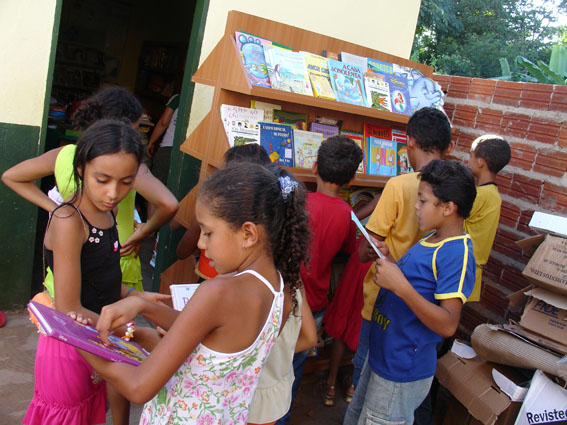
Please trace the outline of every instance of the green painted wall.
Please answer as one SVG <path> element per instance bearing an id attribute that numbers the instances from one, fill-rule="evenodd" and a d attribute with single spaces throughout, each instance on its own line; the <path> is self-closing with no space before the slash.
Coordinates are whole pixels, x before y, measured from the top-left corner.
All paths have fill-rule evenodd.
<path id="1" fill-rule="evenodd" d="M 0 279 L 0 309 L 9 309 L 23 306 L 29 301 L 31 294 L 31 287 L 38 208 L 34 205 L 20 197 L 0 182 L 0 269 L 2 273 Z M 5 123 L 0 123 L 0 174 L 15 164 L 38 154 L 40 127 L 34 126 Z"/>

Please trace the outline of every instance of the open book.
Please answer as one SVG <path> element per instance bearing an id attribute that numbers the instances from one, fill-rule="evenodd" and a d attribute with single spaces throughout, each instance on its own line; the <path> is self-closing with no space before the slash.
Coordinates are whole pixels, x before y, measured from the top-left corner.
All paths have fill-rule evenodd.
<path id="1" fill-rule="evenodd" d="M 28 305 L 28 309 L 37 319 L 41 327 L 40 331 L 47 336 L 111 361 L 117 361 L 137 366 L 142 363 L 149 353 L 144 349 L 138 345 L 132 342 L 126 341 L 114 335 L 109 336 L 110 345 L 106 346 L 102 343 L 99 332 L 91 326 L 84 325 L 72 319 L 66 315 L 54 309 L 31 300 Z"/>

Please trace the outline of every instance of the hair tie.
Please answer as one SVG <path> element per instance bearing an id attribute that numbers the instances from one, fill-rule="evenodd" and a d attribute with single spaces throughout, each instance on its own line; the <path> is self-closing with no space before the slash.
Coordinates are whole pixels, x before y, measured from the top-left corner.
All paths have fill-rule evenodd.
<path id="1" fill-rule="evenodd" d="M 280 184 L 281 188 L 282 198 L 286 201 L 288 197 L 295 189 L 299 185 L 297 181 L 291 179 L 288 175 L 284 177 L 278 177 L 278 180 Z"/>

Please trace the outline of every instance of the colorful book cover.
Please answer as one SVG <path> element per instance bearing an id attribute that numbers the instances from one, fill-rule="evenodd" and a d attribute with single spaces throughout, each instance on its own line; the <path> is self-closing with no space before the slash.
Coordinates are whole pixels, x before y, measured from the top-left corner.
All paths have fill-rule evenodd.
<path id="1" fill-rule="evenodd" d="M 303 56 L 301 53 L 277 47 L 265 45 L 264 48 L 265 57 L 272 88 L 305 95 L 314 96 Z"/>
<path id="2" fill-rule="evenodd" d="M 225 129 L 230 147 L 252 143 L 259 143 L 259 127 L 258 122 L 264 119 L 264 109 L 255 109 L 231 105 L 222 104 L 220 113 L 222 122 Z"/>
<path id="3" fill-rule="evenodd" d="M 363 128 L 364 132 L 364 137 L 366 141 L 369 137 L 373 137 L 388 140 L 392 140 L 392 128 L 384 126 L 381 126 L 365 123 Z"/>
<path id="4" fill-rule="evenodd" d="M 272 162 L 282 166 L 292 167 L 294 166 L 293 159 L 294 154 L 293 141 L 293 129 L 291 125 L 267 122 L 260 122 L 260 136 L 261 144 L 266 150 Z"/>
<path id="5" fill-rule="evenodd" d="M 368 137 L 366 141 L 367 145 L 367 154 L 368 174 L 383 176 L 396 176 L 397 172 L 397 159 L 396 155 L 397 147 L 397 143 L 390 140 L 385 140 L 374 137 Z"/>
<path id="6" fill-rule="evenodd" d="M 392 112 L 398 113 L 406 115 L 411 115 L 411 105 L 408 85 L 406 77 L 398 74 L 391 74 L 393 75 L 386 74 L 385 79 L 389 86 L 390 91 Z"/>
<path id="7" fill-rule="evenodd" d="M 344 62 L 359 65 L 362 69 L 365 73 L 368 69 L 368 65 L 367 58 L 349 53 L 347 52 L 341 52 L 340 57 L 341 62 Z"/>
<path id="8" fill-rule="evenodd" d="M 328 59 L 330 77 L 332 86 L 338 101 L 339 101 L 362 106 L 366 106 L 363 84 L 363 75 L 365 71 L 358 65 Z"/>
<path id="9" fill-rule="evenodd" d="M 264 46 L 273 44 L 271 41 L 246 33 L 239 31 L 235 31 L 235 41 L 248 78 L 251 84 L 266 87 L 271 87 L 269 76 L 264 54 Z"/>
<path id="10" fill-rule="evenodd" d="M 380 74 L 371 72 L 367 72 L 364 76 L 364 81 L 366 97 L 368 103 L 370 107 L 378 110 L 391 112 L 390 93 L 388 82 L 386 83 L 384 74 Z"/>
<path id="11" fill-rule="evenodd" d="M 264 112 L 264 117 L 263 121 L 273 121 L 273 116 L 274 110 L 281 110 L 281 105 L 274 104 L 266 102 L 256 100 L 252 99 L 251 102 L 251 109 L 262 109 Z"/>
<path id="12" fill-rule="evenodd" d="M 414 171 L 409 161 L 407 149 L 407 143 L 395 142 L 393 143 L 397 143 L 397 175 L 411 173 L 415 172 Z"/>
<path id="13" fill-rule="evenodd" d="M 273 122 L 291 125 L 294 129 L 307 130 L 307 125 L 306 121 L 307 119 L 307 115 L 303 113 L 299 113 L 280 110 L 274 110 L 273 118 Z"/>
<path id="14" fill-rule="evenodd" d="M 99 332 L 93 327 L 79 323 L 68 316 L 54 309 L 31 300 L 28 305 L 28 309 L 36 318 L 41 327 L 41 332 L 49 337 L 53 338 L 93 354 L 110 361 L 126 363 L 137 366 L 142 363 L 149 353 L 137 344 L 129 341 L 126 341 L 114 335 L 109 335 L 109 345 L 105 346 L 102 342 Z"/>
<path id="15" fill-rule="evenodd" d="M 321 133 L 323 134 L 323 138 L 326 139 L 330 137 L 335 136 L 339 134 L 339 129 L 337 126 L 333 125 L 324 124 L 316 122 L 311 122 L 310 125 L 309 131 Z"/>
<path id="16" fill-rule="evenodd" d="M 199 287 L 199 283 L 194 283 L 192 284 L 176 284 L 170 285 L 170 292 L 172 296 L 172 303 L 174 309 L 180 311 L 182 310 Z"/>
<path id="17" fill-rule="evenodd" d="M 407 134 L 405 129 L 393 127 L 391 130 L 391 138 L 392 140 L 397 142 L 406 143 L 407 141 Z"/>
<path id="18" fill-rule="evenodd" d="M 368 71 L 384 74 L 394 74 L 394 67 L 392 63 L 371 58 L 367 58 L 368 67 Z"/>
<path id="19" fill-rule="evenodd" d="M 340 134 L 348 137 L 358 144 L 361 149 L 363 153 L 363 159 L 360 164 L 357 170 L 358 173 L 365 173 L 366 166 L 365 163 L 366 162 L 365 158 L 366 154 L 364 146 L 364 141 L 363 134 L 358 132 L 345 130 L 340 130 Z"/>
<path id="20" fill-rule="evenodd" d="M 309 52 L 302 51 L 300 52 L 304 57 L 304 58 L 312 85 L 314 95 L 317 97 L 323 98 L 331 100 L 335 100 L 336 98 L 335 94 L 332 88 L 329 76 L 328 64 L 326 58 Z"/>
<path id="21" fill-rule="evenodd" d="M 295 166 L 297 168 L 311 169 L 317 158 L 317 152 L 323 140 L 323 135 L 319 133 L 294 129 L 293 132 L 293 139 Z"/>

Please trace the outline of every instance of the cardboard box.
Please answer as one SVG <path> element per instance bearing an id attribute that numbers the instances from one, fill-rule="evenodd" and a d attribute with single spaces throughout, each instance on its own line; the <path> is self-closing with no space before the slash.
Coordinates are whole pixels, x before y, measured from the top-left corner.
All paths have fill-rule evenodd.
<path id="1" fill-rule="evenodd" d="M 448 389 L 476 420 L 485 425 L 491 424 L 506 425 L 513 424 L 522 402 L 512 402 L 509 396 L 500 389 L 494 380 L 492 372 L 495 368 L 517 384 L 524 381 L 524 378 L 516 369 L 488 362 L 484 362 L 477 357 L 470 359 L 463 359 L 450 352 L 438 360 L 436 376 L 442 386 Z M 462 421 L 456 416 L 449 415 L 449 410 L 445 416 L 444 425 L 454 425 L 468 423 Z"/>
<path id="2" fill-rule="evenodd" d="M 550 235 L 546 235 L 544 241 L 539 245 L 521 274 L 527 278 L 536 285 L 553 291 L 567 295 L 567 239 Z"/>
<path id="3" fill-rule="evenodd" d="M 519 412 L 515 425 L 551 424 L 562 425 L 567 423 L 567 390 L 554 383 L 542 372 L 539 369 L 534 375 L 527 395 L 522 405 L 521 411 Z"/>
<path id="4" fill-rule="evenodd" d="M 567 218 L 563 217 L 536 211 L 533 214 L 529 224 L 529 227 L 537 231 L 538 231 L 564 237 L 567 237 Z"/>
<path id="5" fill-rule="evenodd" d="M 532 288 L 525 292 L 526 297 L 531 297 L 528 301 L 525 307 L 520 321 L 520 325 L 529 330 L 563 344 L 567 341 L 567 296 L 559 294 L 540 288 Z"/>
<path id="6" fill-rule="evenodd" d="M 450 402 L 448 408 L 445 413 L 442 425 L 481 425 L 484 423 L 473 417 L 471 413 L 455 398 L 453 397 Z M 500 414 L 494 423 L 494 425 L 513 425 L 516 419 L 522 403 L 517 402 L 511 404 L 505 411 Z"/>

